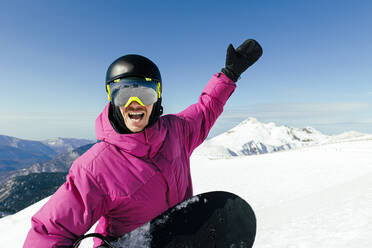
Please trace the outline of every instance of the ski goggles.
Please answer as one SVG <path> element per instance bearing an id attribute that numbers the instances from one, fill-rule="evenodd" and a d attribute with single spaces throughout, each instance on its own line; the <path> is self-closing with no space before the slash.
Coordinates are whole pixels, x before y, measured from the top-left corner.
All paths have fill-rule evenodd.
<path id="1" fill-rule="evenodd" d="M 156 102 L 161 96 L 161 86 L 160 82 L 149 78 L 120 78 L 122 79 L 117 79 L 110 83 L 106 84 L 108 95 L 108 99 L 116 106 L 122 106 L 126 107 L 130 105 L 130 103 L 134 101 L 138 102 L 141 106 L 150 105 Z"/>

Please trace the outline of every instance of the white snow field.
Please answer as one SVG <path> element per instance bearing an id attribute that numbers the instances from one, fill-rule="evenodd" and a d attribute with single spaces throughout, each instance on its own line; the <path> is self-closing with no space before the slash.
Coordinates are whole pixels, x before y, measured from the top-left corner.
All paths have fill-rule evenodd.
<path id="1" fill-rule="evenodd" d="M 370 243 L 372 239 L 372 139 L 366 138 L 352 141 L 299 148 L 300 149 L 258 155 L 234 157 L 229 159 L 210 159 L 205 156 L 193 155 L 191 163 L 195 194 L 209 191 L 220 190 L 230 191 L 241 196 L 250 203 L 257 215 L 258 227 L 254 248 L 307 248 L 350 248 L 371 247 Z M 42 205 L 47 200 L 43 200 L 13 215 L 0 219 L 0 241 L 8 247 L 22 247 L 23 242 L 30 227 L 30 218 Z M 92 247 L 92 240 L 85 241 L 80 247 Z"/>

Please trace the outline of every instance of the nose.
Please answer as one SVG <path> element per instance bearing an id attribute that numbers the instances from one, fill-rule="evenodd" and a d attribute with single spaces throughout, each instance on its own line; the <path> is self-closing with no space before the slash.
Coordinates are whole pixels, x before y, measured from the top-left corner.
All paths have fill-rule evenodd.
<path id="1" fill-rule="evenodd" d="M 139 102 L 133 101 L 125 108 L 127 112 L 128 111 L 141 111 L 145 110 L 145 107 L 138 103 Z"/>
<path id="2" fill-rule="evenodd" d="M 137 102 L 137 101 L 133 101 L 127 106 L 130 107 L 134 108 L 141 107 L 143 106 L 141 105 Z"/>

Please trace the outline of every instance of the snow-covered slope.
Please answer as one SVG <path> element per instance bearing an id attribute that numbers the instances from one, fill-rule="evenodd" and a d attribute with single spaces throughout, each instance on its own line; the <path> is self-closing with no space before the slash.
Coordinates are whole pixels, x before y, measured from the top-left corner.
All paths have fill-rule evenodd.
<path id="1" fill-rule="evenodd" d="M 258 231 L 254 248 L 286 248 L 290 247 L 313 248 L 327 248 L 331 247 L 346 248 L 370 247 L 372 224 L 372 140 L 349 141 L 347 142 L 321 145 L 277 153 L 272 153 L 255 156 L 244 156 L 227 159 L 213 160 L 199 156 L 193 156 L 191 160 L 192 172 L 195 194 L 215 190 L 226 190 L 240 195 L 251 204 L 256 213 L 258 222 Z M 0 239 L 3 244 L 11 244 L 11 247 L 21 247 L 30 226 L 30 217 L 43 205 L 44 200 L 16 214 L 0 219 Z M 80 247 L 92 247 L 92 242 L 88 241 Z"/>
<path id="2" fill-rule="evenodd" d="M 356 140 L 372 139 L 372 135 L 369 135 L 356 132 L 349 132 L 338 135 L 332 136 L 325 135 L 311 127 L 306 127 L 301 129 L 285 126 L 278 126 L 271 122 L 269 123 L 262 123 L 254 118 L 249 118 L 228 131 L 205 142 L 195 150 L 194 154 L 198 155 L 207 156 L 214 159 L 229 158 L 239 156 L 262 154 L 314 145 Z"/>

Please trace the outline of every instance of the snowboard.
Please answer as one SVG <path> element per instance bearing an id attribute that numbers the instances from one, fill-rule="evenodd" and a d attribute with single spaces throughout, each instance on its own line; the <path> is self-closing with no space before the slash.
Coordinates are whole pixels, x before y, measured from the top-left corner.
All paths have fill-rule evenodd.
<path id="1" fill-rule="evenodd" d="M 232 193 L 221 191 L 214 191 L 195 196 L 185 201 L 180 203 L 149 222 L 114 241 L 109 242 L 102 235 L 96 234 L 89 234 L 82 237 L 76 241 L 73 247 L 77 247 L 82 239 L 89 237 L 97 237 L 103 240 L 104 244 L 108 247 L 113 248 L 133 248 L 137 247 L 158 248 L 207 248 L 211 247 L 252 248 L 256 233 L 256 220 L 254 212 L 248 203 L 238 196 Z"/>

